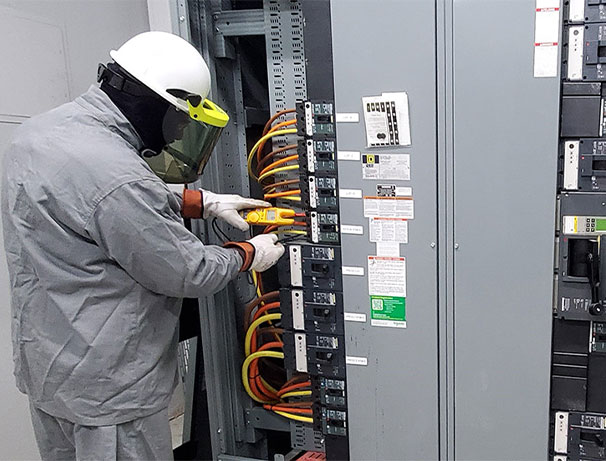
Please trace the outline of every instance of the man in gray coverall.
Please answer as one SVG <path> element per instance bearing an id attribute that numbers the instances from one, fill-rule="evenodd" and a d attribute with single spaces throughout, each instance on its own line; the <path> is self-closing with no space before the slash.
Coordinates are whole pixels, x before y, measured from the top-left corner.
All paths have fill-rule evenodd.
<path id="1" fill-rule="evenodd" d="M 94 86 L 76 100 L 25 122 L 5 154 L 2 183 L 2 218 L 12 293 L 12 324 L 15 372 L 18 388 L 28 395 L 35 434 L 43 459 L 113 460 L 118 459 L 172 459 L 167 407 L 177 380 L 176 358 L 181 297 L 206 297 L 221 289 L 242 270 L 263 271 L 275 264 L 284 251 L 274 235 L 257 236 L 246 242 L 232 242 L 223 247 L 204 245 L 182 225 L 182 217 L 218 217 L 244 230 L 248 227 L 237 212 L 242 209 L 269 205 L 260 201 L 202 191 L 188 191 L 182 196 L 172 193 L 164 182 L 190 182 L 198 178 L 229 117 L 207 98 L 211 77 L 202 57 L 189 43 L 174 35 L 152 31 L 135 37 L 110 54 L 115 61 L 99 68 L 100 88 Z"/>

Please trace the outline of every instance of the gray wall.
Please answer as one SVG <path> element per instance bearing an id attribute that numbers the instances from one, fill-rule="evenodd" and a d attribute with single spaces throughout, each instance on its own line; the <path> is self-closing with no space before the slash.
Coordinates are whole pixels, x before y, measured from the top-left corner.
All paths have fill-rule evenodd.
<path id="1" fill-rule="evenodd" d="M 149 29 L 147 2 L 143 0 L 0 0 L 0 61 L 4 65 L 0 77 L 0 156 L 9 141 L 11 134 L 21 121 L 69 100 L 82 93 L 95 81 L 97 64 L 109 60 L 108 50 L 117 47 L 131 36 Z M 9 286 L 3 249 L 0 245 L 0 407 L 2 411 L 0 422 L 0 460 L 38 459 L 38 454 L 30 424 L 26 397 L 18 392 L 14 384 L 10 336 L 10 313 Z"/>

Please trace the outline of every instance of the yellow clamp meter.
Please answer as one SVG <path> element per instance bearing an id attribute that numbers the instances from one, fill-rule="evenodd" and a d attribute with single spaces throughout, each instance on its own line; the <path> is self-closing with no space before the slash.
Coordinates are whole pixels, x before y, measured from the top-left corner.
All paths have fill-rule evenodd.
<path id="1" fill-rule="evenodd" d="M 246 210 L 241 212 L 242 217 L 244 218 L 246 222 L 252 225 L 260 225 L 264 226 L 273 225 L 289 225 L 294 223 L 295 211 L 291 209 L 272 207 L 266 208 L 259 208 L 251 210 Z"/>

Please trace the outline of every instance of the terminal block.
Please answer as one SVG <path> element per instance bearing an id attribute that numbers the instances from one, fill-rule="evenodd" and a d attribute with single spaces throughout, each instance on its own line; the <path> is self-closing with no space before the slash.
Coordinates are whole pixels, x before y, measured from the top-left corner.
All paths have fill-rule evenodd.
<path id="1" fill-rule="evenodd" d="M 591 413 L 569 412 L 556 412 L 554 416 L 554 443 L 553 450 L 556 455 L 562 455 L 568 460 L 606 460 L 606 418 L 605 414 Z"/>
<path id="2" fill-rule="evenodd" d="M 335 129 L 334 106 L 332 102 L 320 101 L 316 102 L 312 101 L 305 101 L 297 106 L 297 114 L 299 135 L 309 137 L 320 137 L 329 136 L 334 137 L 336 133 Z"/>
<path id="3" fill-rule="evenodd" d="M 343 296 L 341 292 L 329 290 L 303 289 L 292 289 L 282 288 L 280 292 L 280 300 L 282 312 L 282 321 L 285 328 L 295 330 L 321 333 L 344 334 L 343 321 Z"/>
<path id="4" fill-rule="evenodd" d="M 279 263 L 279 273 L 280 285 L 284 287 L 299 287 L 334 290 L 342 291 L 341 268 L 341 258 L 340 247 L 334 246 L 325 246 L 309 244 L 293 244 L 288 246 L 284 256 Z"/>
<path id="5" fill-rule="evenodd" d="M 587 23 L 606 22 L 606 0 L 571 0 L 564 2 L 565 10 L 565 17 L 570 24 Z"/>
<path id="6" fill-rule="evenodd" d="M 562 189 L 570 191 L 596 191 L 594 192 L 606 191 L 606 139 L 596 139 L 588 138 L 577 140 L 568 140 L 563 142 L 562 171 Z"/>
<path id="7" fill-rule="evenodd" d="M 298 151 L 300 162 L 301 170 L 311 174 L 321 174 L 336 175 L 336 160 L 335 141 L 330 139 L 319 140 L 308 138 L 309 139 L 300 140 L 298 144 Z"/>

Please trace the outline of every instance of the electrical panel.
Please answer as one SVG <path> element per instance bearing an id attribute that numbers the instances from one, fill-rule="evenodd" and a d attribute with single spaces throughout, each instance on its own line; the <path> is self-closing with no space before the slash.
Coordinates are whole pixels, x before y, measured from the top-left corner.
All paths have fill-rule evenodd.
<path id="1" fill-rule="evenodd" d="M 559 173 L 554 313 L 552 348 L 551 415 L 552 441 L 550 452 L 554 460 L 606 460 L 606 306 L 606 111 L 606 3 L 599 0 L 572 0 L 565 3 L 563 36 L 566 47 L 563 53 L 560 140 L 560 169 Z"/>

